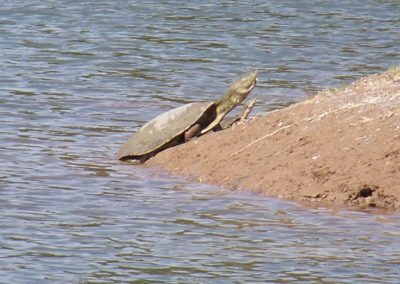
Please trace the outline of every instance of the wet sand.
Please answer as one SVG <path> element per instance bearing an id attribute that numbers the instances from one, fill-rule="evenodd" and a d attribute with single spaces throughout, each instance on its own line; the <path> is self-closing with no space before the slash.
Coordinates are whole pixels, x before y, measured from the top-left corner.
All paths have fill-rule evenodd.
<path id="1" fill-rule="evenodd" d="M 253 118 L 241 125 L 235 125 L 231 128 L 199 137 L 189 142 L 164 151 L 149 160 L 146 164 L 163 168 L 171 173 L 190 177 L 198 181 L 217 184 L 235 190 L 250 190 L 269 196 L 326 206 L 343 206 L 358 209 L 374 208 L 400 212 L 400 68 L 393 68 L 382 74 L 378 74 L 363 78 L 344 88 L 322 91 L 314 97 L 280 110 Z"/>

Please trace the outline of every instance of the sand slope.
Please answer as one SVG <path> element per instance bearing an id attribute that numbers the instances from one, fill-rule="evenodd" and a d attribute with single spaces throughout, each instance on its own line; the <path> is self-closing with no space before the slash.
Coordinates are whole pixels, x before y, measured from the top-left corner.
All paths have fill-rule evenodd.
<path id="1" fill-rule="evenodd" d="M 242 125 L 238 125 L 226 130 L 206 135 L 160 153 L 148 161 L 148 165 L 161 167 L 172 173 L 189 176 L 203 182 L 215 183 L 228 188 L 252 190 L 266 195 L 300 201 L 308 201 L 326 205 L 352 206 L 356 208 L 374 207 L 400 212 L 400 68 L 394 68 L 384 73 L 370 76 L 359 80 L 345 88 L 325 91 L 310 99 L 253 119 Z"/>

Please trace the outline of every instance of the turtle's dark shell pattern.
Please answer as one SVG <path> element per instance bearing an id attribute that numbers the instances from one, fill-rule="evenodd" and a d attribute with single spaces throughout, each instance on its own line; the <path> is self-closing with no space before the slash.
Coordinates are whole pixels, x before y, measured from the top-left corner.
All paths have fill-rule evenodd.
<path id="1" fill-rule="evenodd" d="M 214 102 L 201 102 L 196 103 L 189 103 L 161 114 L 154 118 L 144 125 L 122 146 L 118 152 L 118 159 L 124 160 L 129 159 L 136 159 L 143 162 L 157 153 L 167 148 L 184 142 L 184 132 L 188 130 L 193 124 L 199 123 L 202 127 L 206 127 L 209 123 L 215 119 L 216 115 L 216 106 Z"/>

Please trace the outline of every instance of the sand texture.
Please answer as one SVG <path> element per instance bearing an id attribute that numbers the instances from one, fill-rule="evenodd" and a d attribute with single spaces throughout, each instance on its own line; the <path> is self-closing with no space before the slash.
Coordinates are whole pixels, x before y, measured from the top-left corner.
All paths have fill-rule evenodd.
<path id="1" fill-rule="evenodd" d="M 349 206 L 356 209 L 369 208 L 377 208 L 392 211 L 400 211 L 400 68 L 393 68 L 384 73 L 363 78 L 344 88 L 322 91 L 312 98 L 277 111 L 255 117 L 243 124 L 234 126 L 229 129 L 208 134 L 181 145 L 165 150 L 149 160 L 146 164 L 160 167 L 174 174 L 184 175 L 203 182 L 212 183 L 236 190 L 251 190 L 264 195 L 328 206 Z"/>

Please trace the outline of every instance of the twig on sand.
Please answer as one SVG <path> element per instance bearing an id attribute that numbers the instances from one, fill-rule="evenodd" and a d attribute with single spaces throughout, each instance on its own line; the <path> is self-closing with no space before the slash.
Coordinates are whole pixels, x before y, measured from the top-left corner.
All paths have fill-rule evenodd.
<path id="1" fill-rule="evenodd" d="M 331 113 L 333 112 L 325 112 L 320 114 L 305 118 L 300 121 L 287 125 L 281 127 L 277 129 L 272 132 L 265 135 L 251 142 L 241 149 L 231 154 L 230 157 L 232 157 L 242 152 L 253 145 L 266 138 L 274 135 L 279 132 L 283 130 L 291 127 L 295 125 L 299 124 L 303 122 L 311 122 L 319 120 Z"/>
<path id="2" fill-rule="evenodd" d="M 253 141 L 244 147 L 240 150 L 231 154 L 230 157 L 232 157 L 242 152 L 254 144 L 257 143 L 262 140 L 266 138 L 275 134 L 280 131 L 293 126 L 293 125 L 297 123 L 292 124 L 288 125 L 287 125 L 280 128 L 257 139 Z"/>
<path id="3" fill-rule="evenodd" d="M 343 111 L 347 111 L 352 109 L 366 106 L 370 105 L 374 105 L 382 109 L 385 113 L 385 117 L 389 117 L 393 115 L 393 112 L 389 111 L 384 103 L 387 104 L 390 99 L 398 99 L 399 95 L 398 92 L 390 97 L 369 96 L 365 96 L 361 102 L 355 103 L 347 103 L 333 110 L 327 111 L 308 117 L 304 118 L 301 120 L 296 122 L 279 128 L 270 133 L 266 134 L 263 136 L 251 142 L 241 149 L 231 154 L 230 153 L 230 158 L 244 151 L 253 145 L 269 137 L 270 137 L 283 130 L 302 123 L 306 122 L 308 123 L 318 121 L 331 114 L 337 113 Z M 364 123 L 369 120 L 364 120 L 357 123 Z"/>

